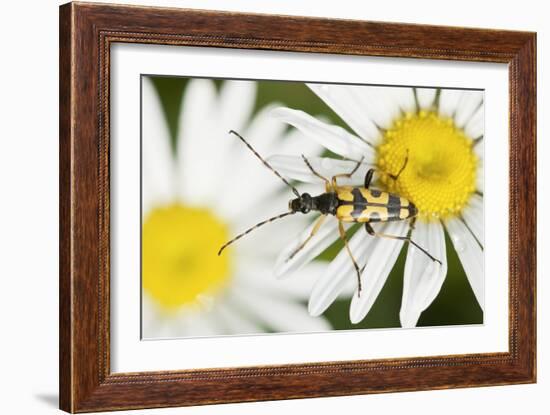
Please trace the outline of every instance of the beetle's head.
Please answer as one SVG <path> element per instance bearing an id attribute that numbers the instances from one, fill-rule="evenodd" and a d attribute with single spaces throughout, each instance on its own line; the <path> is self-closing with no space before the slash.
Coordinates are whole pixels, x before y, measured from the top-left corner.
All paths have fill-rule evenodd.
<path id="1" fill-rule="evenodd" d="M 313 200 L 310 194 L 304 192 L 299 198 L 293 199 L 289 202 L 289 209 L 293 212 L 300 212 L 306 214 L 312 209 Z"/>

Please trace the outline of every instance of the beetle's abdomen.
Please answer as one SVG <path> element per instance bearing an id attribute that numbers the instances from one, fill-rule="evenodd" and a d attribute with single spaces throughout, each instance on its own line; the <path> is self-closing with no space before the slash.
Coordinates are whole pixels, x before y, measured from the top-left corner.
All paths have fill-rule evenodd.
<path id="1" fill-rule="evenodd" d="M 373 189 L 368 189 L 361 187 L 342 186 L 336 189 L 339 204 L 336 210 L 336 217 L 340 220 L 346 222 L 381 222 L 403 220 L 413 217 L 418 213 L 416 207 L 406 199 L 398 195 Z"/>

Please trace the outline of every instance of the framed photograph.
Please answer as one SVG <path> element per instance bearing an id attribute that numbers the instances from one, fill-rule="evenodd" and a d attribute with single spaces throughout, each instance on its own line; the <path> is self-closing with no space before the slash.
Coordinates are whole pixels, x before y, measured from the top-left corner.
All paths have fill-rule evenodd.
<path id="1" fill-rule="evenodd" d="M 536 381 L 536 159 L 536 34 L 524 32 L 97 4 L 69 3 L 60 7 L 60 407 L 68 413 L 526 383 Z"/>

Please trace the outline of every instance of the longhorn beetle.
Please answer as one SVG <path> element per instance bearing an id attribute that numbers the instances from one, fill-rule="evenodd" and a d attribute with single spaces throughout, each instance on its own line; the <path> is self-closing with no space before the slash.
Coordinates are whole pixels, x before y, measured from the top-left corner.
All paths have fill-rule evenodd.
<path id="1" fill-rule="evenodd" d="M 335 175 L 329 180 L 317 172 L 306 157 L 302 155 L 303 160 L 311 172 L 325 182 L 325 192 L 317 196 L 312 196 L 307 193 L 300 194 L 296 188 L 292 185 L 277 171 L 237 132 L 230 129 L 229 133 L 239 138 L 255 155 L 259 160 L 285 183 L 297 197 L 289 201 L 289 211 L 263 221 L 248 229 L 223 245 L 218 252 L 219 256 L 226 247 L 257 228 L 271 222 L 299 212 L 306 214 L 312 211 L 320 212 L 321 216 L 317 219 L 308 237 L 296 247 L 287 260 L 292 259 L 314 236 L 320 228 L 328 215 L 334 215 L 338 221 L 339 234 L 349 255 L 357 274 L 358 284 L 358 296 L 361 291 L 361 274 L 367 264 L 360 268 L 349 246 L 343 223 L 363 223 L 368 234 L 374 236 L 402 240 L 413 245 L 435 262 L 442 263 L 408 236 L 389 235 L 377 232 L 372 228 L 371 223 L 415 219 L 418 213 L 416 206 L 405 198 L 395 194 L 369 188 L 375 171 L 372 167 L 367 171 L 364 181 L 364 186 L 338 186 L 337 178 L 351 178 L 363 162 L 362 157 L 350 172 Z M 408 163 L 408 151 L 404 164 L 396 175 L 388 175 L 396 182 Z"/>

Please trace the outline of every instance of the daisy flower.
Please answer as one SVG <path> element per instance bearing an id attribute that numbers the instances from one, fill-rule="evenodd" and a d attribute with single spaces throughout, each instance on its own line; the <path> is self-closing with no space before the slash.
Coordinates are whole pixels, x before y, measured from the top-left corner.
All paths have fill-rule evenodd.
<path id="1" fill-rule="evenodd" d="M 242 147 L 242 143 L 226 133 L 231 128 L 238 129 L 267 154 L 276 150 L 295 155 L 297 145 L 303 141 L 296 138 L 296 132 L 286 133 L 285 126 L 268 115 L 272 108 L 266 107 L 251 119 L 257 90 L 253 82 L 225 81 L 219 92 L 211 80 L 192 80 L 188 82 L 182 102 L 176 146 L 172 150 L 168 127 L 158 95 L 151 80 L 144 76 L 142 87 L 142 170 L 142 333 L 144 338 L 258 333 L 262 332 L 321 331 L 331 329 L 327 321 L 310 316 L 304 304 L 309 294 L 308 285 L 298 281 L 282 286 L 272 279 L 272 267 L 285 236 L 306 225 L 307 218 L 295 218 L 280 224 L 270 232 L 257 234 L 218 257 L 216 252 L 224 242 L 258 218 L 258 213 L 271 216 L 286 205 L 288 196 L 283 184 L 276 180 Z M 304 281 L 310 281 L 319 273 L 320 265 L 312 263 L 301 272 Z M 321 147 L 312 142 L 308 150 L 318 154 Z"/>
<path id="2" fill-rule="evenodd" d="M 445 231 L 449 235 L 479 305 L 483 308 L 484 289 L 483 272 L 484 261 L 483 252 L 484 237 L 483 216 L 483 145 L 484 123 L 483 95 L 481 91 L 444 89 L 310 84 L 309 88 L 332 109 L 356 134 L 319 120 L 302 111 L 279 107 L 272 113 L 276 118 L 294 127 L 311 140 L 324 146 L 327 150 L 348 160 L 314 157 L 309 158 L 313 168 L 326 177 L 351 171 L 359 159 L 365 162 L 349 180 L 339 180 L 339 184 L 361 185 L 369 167 L 377 169 L 372 187 L 400 195 L 415 204 L 419 212 L 414 226 L 408 221 L 372 224 L 376 231 L 399 236 L 408 236 L 442 263 L 435 262 L 410 243 L 407 250 L 400 318 L 402 327 L 415 327 L 422 313 L 438 295 L 447 273 Z M 360 266 L 366 264 L 361 276 L 362 290 L 354 293 L 350 307 L 350 319 L 353 324 L 364 319 L 384 285 L 403 245 L 404 241 L 373 237 L 361 228 L 350 239 L 349 245 Z M 292 257 L 294 250 L 310 234 L 311 226 L 301 233 L 280 253 L 275 270 L 276 277 L 285 277 L 308 263 L 338 239 L 337 220 L 329 216 L 307 246 Z M 343 248 L 315 283 L 309 301 L 309 312 L 318 317 L 329 307 L 350 279 L 358 279 L 347 251 Z M 288 178 L 310 183 L 322 183 L 321 179 L 315 176 L 299 156 L 273 156 L 268 161 Z M 391 179 L 404 165 L 406 166 L 397 180 Z"/>

